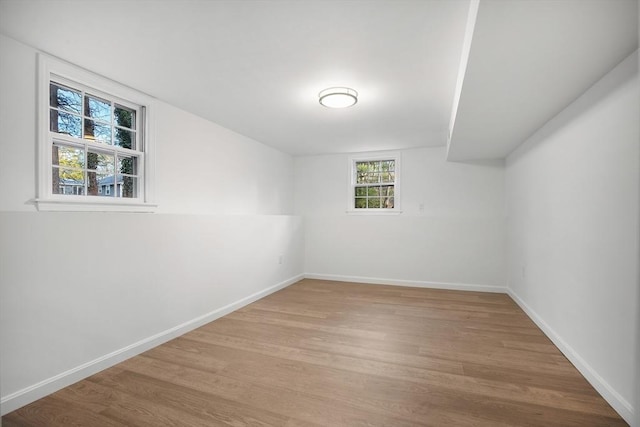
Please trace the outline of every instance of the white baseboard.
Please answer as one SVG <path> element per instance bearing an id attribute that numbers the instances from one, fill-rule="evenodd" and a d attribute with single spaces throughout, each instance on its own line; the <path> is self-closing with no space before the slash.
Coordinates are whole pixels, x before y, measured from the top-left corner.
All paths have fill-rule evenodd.
<path id="1" fill-rule="evenodd" d="M 389 285 L 426 288 L 471 291 L 501 293 L 507 293 L 507 288 L 503 286 L 486 285 L 453 283 L 443 282 L 435 282 L 389 279 L 368 277 L 350 276 L 336 275 L 316 273 L 305 273 L 304 278 L 335 281 Z"/>
<path id="2" fill-rule="evenodd" d="M 184 323 L 137 342 L 50 378 L 6 396 L 0 400 L 0 414 L 4 415 L 70 385 L 166 342 L 234 311 L 270 294 L 286 287 L 302 279 L 305 275 L 301 274 L 284 281 Z"/>
<path id="3" fill-rule="evenodd" d="M 618 413 L 624 420 L 632 426 L 634 425 L 634 407 L 618 393 L 557 333 L 530 307 L 510 288 L 507 289 L 508 294 L 548 337 L 587 380 Z"/>
<path id="4" fill-rule="evenodd" d="M 4 397 L 0 401 L 0 414 L 4 415 L 81 380 L 188 332 L 234 311 L 270 294 L 286 287 L 304 278 L 324 280 L 428 288 L 485 292 L 508 293 L 511 297 L 554 343 L 580 372 L 605 399 L 629 424 L 633 426 L 634 414 L 633 406 L 623 398 L 587 363 L 534 311 L 511 289 L 500 286 L 384 279 L 367 277 L 307 273 L 298 275 L 194 319 L 91 361 Z"/>

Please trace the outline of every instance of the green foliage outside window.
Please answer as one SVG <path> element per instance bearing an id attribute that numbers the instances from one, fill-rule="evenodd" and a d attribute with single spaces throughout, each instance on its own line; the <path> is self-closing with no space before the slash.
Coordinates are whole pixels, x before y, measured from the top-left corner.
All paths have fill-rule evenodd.
<path id="1" fill-rule="evenodd" d="M 356 162 L 356 172 L 355 195 L 354 207 L 357 209 L 392 209 L 394 206 L 394 195 L 396 175 L 395 164 L 395 160 L 379 160 L 377 161 L 360 161 Z"/>

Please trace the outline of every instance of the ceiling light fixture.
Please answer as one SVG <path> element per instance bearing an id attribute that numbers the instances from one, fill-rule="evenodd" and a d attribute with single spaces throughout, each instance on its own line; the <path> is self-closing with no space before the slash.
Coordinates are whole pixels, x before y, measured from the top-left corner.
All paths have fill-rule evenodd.
<path id="1" fill-rule="evenodd" d="M 332 87 L 324 90 L 319 93 L 319 103 L 324 106 L 330 108 L 346 108 L 355 105 L 357 102 L 358 93 L 353 89 L 345 87 Z"/>

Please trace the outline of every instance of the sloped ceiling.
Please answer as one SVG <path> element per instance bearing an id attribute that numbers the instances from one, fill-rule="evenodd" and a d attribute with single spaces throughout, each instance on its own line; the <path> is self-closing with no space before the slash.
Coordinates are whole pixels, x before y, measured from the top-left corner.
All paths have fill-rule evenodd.
<path id="1" fill-rule="evenodd" d="M 461 70 L 464 76 L 451 133 L 448 154 L 449 160 L 467 160 L 505 157 L 539 128 L 568 105 L 616 65 L 638 48 L 638 0 L 589 0 L 525 1 L 480 0 L 475 19 L 466 68 Z"/>

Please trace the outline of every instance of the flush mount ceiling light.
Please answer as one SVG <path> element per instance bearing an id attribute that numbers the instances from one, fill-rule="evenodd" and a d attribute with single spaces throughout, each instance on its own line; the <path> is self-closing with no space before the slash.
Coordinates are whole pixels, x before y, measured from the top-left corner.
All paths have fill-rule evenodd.
<path id="1" fill-rule="evenodd" d="M 357 102 L 358 93 L 353 89 L 345 87 L 332 87 L 324 90 L 319 93 L 319 101 L 321 105 L 330 108 L 346 108 L 355 105 Z"/>

